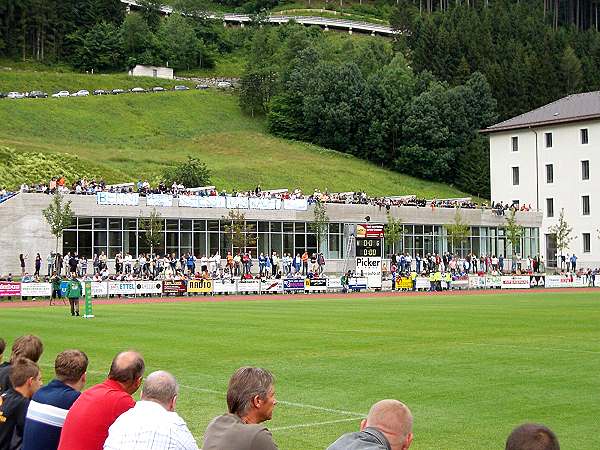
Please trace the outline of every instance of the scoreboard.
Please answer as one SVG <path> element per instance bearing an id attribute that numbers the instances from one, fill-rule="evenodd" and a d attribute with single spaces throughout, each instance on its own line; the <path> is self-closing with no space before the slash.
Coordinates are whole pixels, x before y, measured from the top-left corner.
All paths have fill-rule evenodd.
<path id="1" fill-rule="evenodd" d="M 378 238 L 356 238 L 356 257 L 382 257 L 382 239 Z"/>

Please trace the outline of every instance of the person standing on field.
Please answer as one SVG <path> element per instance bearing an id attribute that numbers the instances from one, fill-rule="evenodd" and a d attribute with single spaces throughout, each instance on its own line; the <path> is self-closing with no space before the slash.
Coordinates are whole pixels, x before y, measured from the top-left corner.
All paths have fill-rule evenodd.
<path id="1" fill-rule="evenodd" d="M 71 316 L 79 316 L 79 301 L 82 295 L 82 286 L 79 280 L 74 276 L 68 281 L 68 283 L 66 295 L 69 300 L 71 311 Z"/>

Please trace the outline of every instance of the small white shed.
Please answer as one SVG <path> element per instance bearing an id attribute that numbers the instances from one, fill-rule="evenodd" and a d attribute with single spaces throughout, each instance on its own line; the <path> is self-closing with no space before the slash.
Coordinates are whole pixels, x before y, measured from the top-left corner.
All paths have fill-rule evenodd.
<path id="1" fill-rule="evenodd" d="M 174 79 L 173 69 L 168 67 L 164 67 L 141 65 L 137 64 L 133 69 L 129 71 L 129 75 L 134 76 L 142 76 L 158 78 L 170 79 Z"/>

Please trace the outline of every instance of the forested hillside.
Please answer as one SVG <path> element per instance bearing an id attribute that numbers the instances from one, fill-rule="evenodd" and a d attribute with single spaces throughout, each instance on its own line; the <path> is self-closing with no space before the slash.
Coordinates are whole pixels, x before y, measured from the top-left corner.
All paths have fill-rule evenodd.
<path id="1" fill-rule="evenodd" d="M 127 15 L 120 0 L 0 0 L 0 58 L 11 60 L 31 60 L 63 70 L 100 73 L 122 72 L 138 63 L 168 65 L 185 75 L 230 59 L 242 78 L 239 100 L 242 110 L 250 116 L 265 115 L 270 132 L 288 138 L 310 142 L 363 158 L 384 167 L 432 180 L 440 180 L 480 196 L 489 196 L 487 141 L 477 131 L 491 124 L 535 108 L 569 94 L 600 89 L 600 38 L 596 3 L 589 0 L 472 0 L 451 2 L 447 0 L 385 0 L 340 2 L 261 0 L 164 0 L 177 12 L 167 17 L 160 16 L 160 0 L 140 0 L 141 10 Z M 264 8 L 315 8 L 358 11 L 387 20 L 400 32 L 394 40 L 366 37 L 359 39 L 292 24 L 279 27 L 263 26 Z M 224 28 L 221 22 L 204 19 L 203 12 L 214 10 L 261 11 L 249 26 L 243 28 Z"/>

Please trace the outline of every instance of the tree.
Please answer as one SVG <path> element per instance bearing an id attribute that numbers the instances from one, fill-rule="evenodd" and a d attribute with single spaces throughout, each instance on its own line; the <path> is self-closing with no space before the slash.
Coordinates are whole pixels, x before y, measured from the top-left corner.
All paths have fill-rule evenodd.
<path id="1" fill-rule="evenodd" d="M 517 223 L 516 216 L 516 209 L 511 208 L 506 220 L 505 230 L 506 236 L 511 245 L 512 254 L 511 256 L 513 269 L 516 265 L 515 255 L 517 249 L 520 245 L 524 230 L 523 226 Z"/>
<path id="2" fill-rule="evenodd" d="M 63 202 L 63 197 L 60 193 L 56 193 L 53 197 L 50 204 L 42 212 L 43 216 L 50 227 L 52 235 L 56 237 L 56 245 L 55 252 L 58 253 L 59 239 L 63 236 L 63 231 L 71 225 L 74 219 L 74 215 L 71 209 L 71 201 Z"/>
<path id="3" fill-rule="evenodd" d="M 455 247 L 458 243 L 458 247 L 462 247 L 463 243 L 467 240 L 470 231 L 470 227 L 463 220 L 460 208 L 456 208 L 454 222 L 450 224 L 445 225 L 448 237 L 448 241 L 451 246 L 451 252 L 454 253 Z"/>
<path id="4" fill-rule="evenodd" d="M 317 251 L 318 253 L 324 239 L 326 239 L 327 235 L 329 220 L 327 213 L 325 204 L 319 200 L 317 200 L 314 206 L 313 211 L 314 217 L 312 221 L 309 226 L 310 230 L 315 234 L 317 243 Z"/>
<path id="5" fill-rule="evenodd" d="M 549 232 L 555 236 L 557 250 L 560 252 L 559 254 L 561 258 L 561 265 L 562 261 L 563 252 L 568 249 L 570 244 L 573 239 L 572 233 L 573 229 L 569 225 L 565 219 L 564 214 L 564 208 L 562 208 L 559 217 L 558 223 L 549 227 Z"/>
<path id="6" fill-rule="evenodd" d="M 388 210 L 386 215 L 387 219 L 387 222 L 384 227 L 384 233 L 385 239 L 389 246 L 391 252 L 395 252 L 395 244 L 403 237 L 404 231 L 402 219 L 400 218 L 395 219 Z"/>
<path id="7" fill-rule="evenodd" d="M 571 47 L 567 45 L 560 60 L 560 67 L 564 82 L 565 89 L 564 94 L 572 94 L 580 91 L 583 78 L 583 74 L 581 62 Z"/>
<path id="8" fill-rule="evenodd" d="M 155 247 L 160 247 L 163 242 L 163 230 L 164 222 L 161 218 L 161 215 L 154 207 L 152 212 L 151 212 L 149 217 L 140 218 L 139 223 L 140 230 L 144 231 L 144 233 L 141 237 L 144 242 L 150 247 L 150 254 L 153 255 Z"/>
<path id="9" fill-rule="evenodd" d="M 210 185 L 210 178 L 211 172 L 206 165 L 198 159 L 188 155 L 187 161 L 179 163 L 175 166 L 171 166 L 164 169 L 163 174 L 163 181 L 168 185 L 174 184 L 174 182 L 182 184 L 187 187 L 198 187 Z"/>
<path id="10" fill-rule="evenodd" d="M 247 223 L 245 219 L 245 214 L 238 209 L 229 211 L 227 216 L 222 217 L 223 220 L 229 222 L 223 226 L 225 235 L 232 245 L 234 250 L 239 249 L 245 252 L 248 247 L 254 247 L 256 244 L 255 231 L 255 227 Z"/>
<path id="11" fill-rule="evenodd" d="M 123 45 L 120 31 L 113 23 L 103 22 L 97 24 L 88 31 L 80 30 L 69 37 L 75 48 L 72 59 L 73 65 L 82 69 L 91 70 L 112 70 L 124 68 Z"/>
<path id="12" fill-rule="evenodd" d="M 268 113 L 270 101 L 275 92 L 276 74 L 268 69 L 259 69 L 255 70 L 246 70 L 242 76 L 240 82 L 239 101 L 242 111 L 254 117 L 255 115 L 264 115 Z"/>

